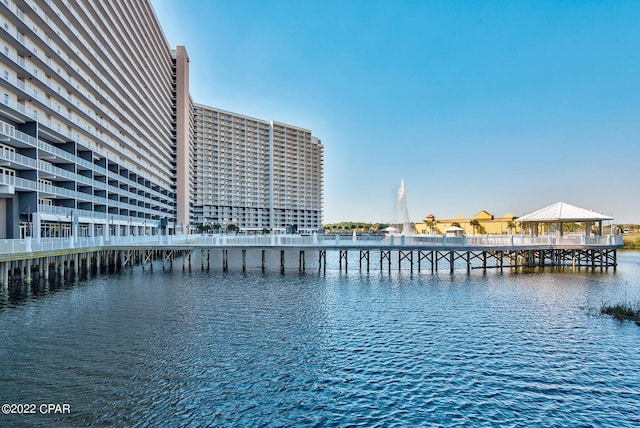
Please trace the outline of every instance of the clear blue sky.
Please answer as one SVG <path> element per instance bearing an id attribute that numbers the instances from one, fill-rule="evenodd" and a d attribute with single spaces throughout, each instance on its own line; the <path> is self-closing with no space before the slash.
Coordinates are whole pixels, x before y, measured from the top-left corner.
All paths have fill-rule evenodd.
<path id="1" fill-rule="evenodd" d="M 640 1 L 455 1 L 213 0 L 151 0 L 170 45 L 185 45 L 190 57 L 190 91 L 196 102 L 267 120 L 275 120 L 311 129 L 325 146 L 325 224 L 344 220 L 382 222 L 401 220 L 395 212 L 395 191 L 404 178 L 411 221 L 420 221 L 429 213 L 437 217 L 472 216 L 484 209 L 499 217 L 510 211 L 518 216 L 560 201 L 613 215 L 618 222 L 640 222 Z"/>

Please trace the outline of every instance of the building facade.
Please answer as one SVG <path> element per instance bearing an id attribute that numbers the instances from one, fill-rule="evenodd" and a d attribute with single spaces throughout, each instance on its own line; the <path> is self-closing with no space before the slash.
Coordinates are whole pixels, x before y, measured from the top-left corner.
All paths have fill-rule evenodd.
<path id="1" fill-rule="evenodd" d="M 225 229 L 232 225 L 246 232 L 294 232 L 310 233 L 322 227 L 323 188 L 323 147 L 320 140 L 312 135 L 310 130 L 276 122 L 257 119 L 203 105 L 195 104 L 194 109 L 196 182 L 194 222 L 209 229 Z"/>
<path id="2" fill-rule="evenodd" d="M 322 226 L 323 148 L 319 140 L 303 128 L 251 118 L 194 103 L 189 92 L 189 58 L 185 47 L 170 48 L 149 0 L 107 1 L 0 0 L 0 238 L 47 237 L 85 237 L 187 233 L 196 231 L 196 223 L 223 226 L 234 225 L 245 231 L 316 231 Z"/>
<path id="3" fill-rule="evenodd" d="M 517 217 L 509 212 L 502 217 L 496 217 L 492 214 L 484 210 L 477 213 L 473 218 L 466 218 L 462 215 L 452 219 L 437 219 L 431 213 L 421 222 L 415 224 L 415 230 L 417 234 L 425 235 L 436 234 L 444 234 L 447 228 L 454 227 L 458 227 L 464 230 L 459 231 L 466 235 L 485 234 L 515 234 L 520 232 L 520 224 L 516 221 Z"/>
<path id="4" fill-rule="evenodd" d="M 179 225 L 188 229 L 191 215 L 193 175 L 190 166 L 193 156 L 193 131 L 188 82 L 188 57 L 183 47 L 171 50 L 148 0 L 113 1 L 27 1 L 1 0 L 0 5 L 0 238 L 64 236 L 98 236 L 170 233 Z"/>

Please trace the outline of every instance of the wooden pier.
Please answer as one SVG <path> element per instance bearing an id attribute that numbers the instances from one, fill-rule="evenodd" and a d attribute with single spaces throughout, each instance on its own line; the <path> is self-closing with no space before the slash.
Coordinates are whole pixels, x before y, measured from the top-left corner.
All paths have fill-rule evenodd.
<path id="1" fill-rule="evenodd" d="M 547 248 L 525 249 L 493 249 L 495 250 L 461 248 L 451 249 L 377 249 L 373 250 L 352 248 L 352 252 L 358 252 L 359 258 L 358 269 L 369 271 L 374 267 L 381 271 L 386 270 L 390 272 L 394 269 L 416 271 L 428 270 L 432 273 L 445 270 L 452 274 L 456 269 L 465 269 L 468 273 L 475 269 L 497 269 L 501 271 L 507 269 L 551 267 L 570 267 L 574 269 L 586 267 L 607 269 L 617 267 L 617 249 L 565 249 Z M 339 269 L 346 272 L 349 267 L 349 249 L 339 250 Z M 322 270 L 326 270 L 326 250 L 320 250 L 319 261 Z M 372 262 L 376 253 L 379 253 L 379 265 Z"/>
<path id="2" fill-rule="evenodd" d="M 531 237 L 510 235 L 467 237 L 428 236 L 398 237 L 324 235 L 320 236 L 280 235 L 231 236 L 227 235 L 179 235 L 177 236 L 121 237 L 106 241 L 102 238 L 79 240 L 13 240 L 0 243 L 0 284 L 5 286 L 11 281 L 29 282 L 49 278 L 81 278 L 99 273 L 111 273 L 136 265 L 151 269 L 160 261 L 163 269 L 172 268 L 176 259 L 182 259 L 182 269 L 192 268 L 193 256 L 199 261 L 201 269 L 238 270 L 277 270 L 284 272 L 289 270 L 326 272 L 329 260 L 336 260 L 340 271 L 348 271 L 351 259 L 357 257 L 357 269 L 369 271 L 373 269 L 390 272 L 395 269 L 414 271 L 445 272 L 497 269 L 501 270 L 549 267 L 614 269 L 617 265 L 617 249 L 623 246 L 621 236 L 594 236 Z M 327 253 L 334 253 L 334 257 L 328 258 Z"/>

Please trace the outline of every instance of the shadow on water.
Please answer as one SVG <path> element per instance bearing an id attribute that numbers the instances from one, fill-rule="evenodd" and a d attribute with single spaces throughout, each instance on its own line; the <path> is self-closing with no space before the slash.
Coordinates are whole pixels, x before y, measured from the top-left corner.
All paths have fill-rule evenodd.
<path id="1" fill-rule="evenodd" d="M 227 272 L 220 269 L 211 269 L 186 267 L 187 265 L 180 259 L 175 259 L 171 265 L 167 266 L 160 261 L 154 261 L 153 266 L 136 264 L 133 268 L 131 266 L 123 267 L 120 260 L 110 260 L 99 268 L 94 261 L 88 269 L 86 263 L 80 263 L 79 272 L 74 270 L 72 265 L 63 264 L 61 269 L 57 269 L 52 263 L 46 277 L 33 266 L 31 274 L 31 281 L 25 281 L 26 273 L 17 268 L 9 275 L 7 287 L 0 285 L 0 311 L 6 308 L 16 307 L 38 299 L 43 299 L 55 293 L 70 290 L 85 284 L 89 284 L 96 279 L 131 275 L 134 269 L 146 270 L 150 274 L 165 274 L 171 272 L 180 272 L 188 275 L 196 272 L 205 271 L 215 272 L 221 275 L 238 275 L 236 271 Z M 293 271 L 261 271 L 271 274 L 278 272 L 284 277 L 291 277 Z M 241 276 L 245 279 L 261 270 L 257 269 L 243 272 Z M 308 275 L 300 271 L 299 276 Z"/>
<path id="2" fill-rule="evenodd" d="M 67 265 L 65 262 L 61 269 L 56 269 L 54 265 L 50 265 L 46 278 L 39 270 L 33 269 L 31 281 L 24 281 L 25 275 L 17 269 L 10 273 L 6 287 L 0 286 L 0 310 L 6 307 L 15 307 L 35 299 L 40 299 L 54 293 L 71 289 L 98 277 L 121 273 L 121 266 L 116 264 L 112 265 L 108 264 L 98 269 L 95 264 L 89 268 L 84 263 L 79 266 L 79 271 L 77 272 L 73 269 L 72 265 Z"/>
<path id="3" fill-rule="evenodd" d="M 43 298 L 50 294 L 65 290 L 71 289 L 87 279 L 87 275 L 77 275 L 74 273 L 70 273 L 64 276 L 56 275 L 47 279 L 41 278 L 37 278 L 28 283 L 19 278 L 10 280 L 6 288 L 0 290 L 0 311 L 4 306 L 14 307 L 25 303 L 31 300 Z"/>

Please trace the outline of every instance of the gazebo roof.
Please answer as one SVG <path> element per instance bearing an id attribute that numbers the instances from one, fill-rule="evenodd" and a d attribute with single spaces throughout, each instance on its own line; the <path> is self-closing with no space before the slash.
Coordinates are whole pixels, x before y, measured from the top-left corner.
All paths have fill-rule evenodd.
<path id="1" fill-rule="evenodd" d="M 522 222 L 536 222 L 540 223 L 547 222 L 579 222 L 594 221 L 613 220 L 612 217 L 562 202 L 561 201 L 526 215 L 520 217 L 515 221 Z"/>
<path id="2" fill-rule="evenodd" d="M 446 231 L 445 232 L 463 231 L 466 229 L 464 229 L 456 226 L 452 226 L 444 230 Z"/>

